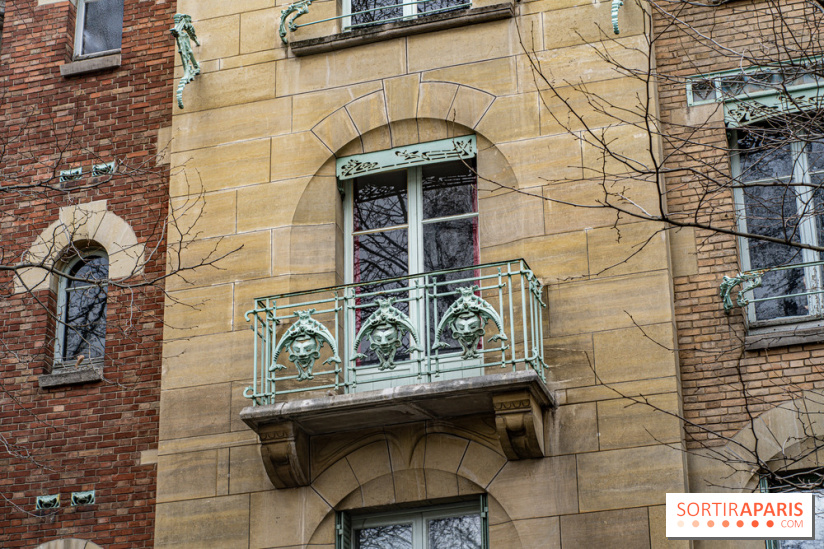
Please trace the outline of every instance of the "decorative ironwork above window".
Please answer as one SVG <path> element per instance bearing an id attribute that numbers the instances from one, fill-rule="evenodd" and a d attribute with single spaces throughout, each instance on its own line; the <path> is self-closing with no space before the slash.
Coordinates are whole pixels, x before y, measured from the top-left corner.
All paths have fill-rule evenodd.
<path id="1" fill-rule="evenodd" d="M 477 154 L 476 139 L 474 135 L 452 138 L 402 147 L 338 159 L 336 163 L 336 173 L 339 180 L 351 179 L 359 176 L 397 170 L 419 165 L 456 160 L 463 160 L 475 158 Z"/>
<path id="2" fill-rule="evenodd" d="M 689 79 L 686 84 L 687 100 L 688 106 L 716 103 L 723 103 L 726 127 L 735 128 L 770 118 L 778 114 L 798 112 L 811 109 L 821 108 L 824 103 L 824 80 L 820 77 L 824 60 L 820 59 L 794 61 L 774 67 L 759 66 L 698 76 Z"/>

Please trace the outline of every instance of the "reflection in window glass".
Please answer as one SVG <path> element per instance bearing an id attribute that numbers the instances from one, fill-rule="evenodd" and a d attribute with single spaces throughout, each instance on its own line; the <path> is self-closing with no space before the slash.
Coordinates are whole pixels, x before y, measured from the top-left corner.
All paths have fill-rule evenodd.
<path id="1" fill-rule="evenodd" d="M 815 141 L 803 143 L 795 134 L 763 126 L 737 130 L 737 200 L 742 207 L 741 229 L 745 232 L 770 238 L 818 246 L 824 235 L 824 219 L 821 215 L 823 193 L 812 186 L 822 179 L 824 145 Z M 780 270 L 771 270 L 763 274 L 761 286 L 754 289 L 750 295 L 756 302 L 749 306 L 749 320 L 758 321 L 794 318 L 824 314 L 822 297 L 816 294 L 821 285 L 821 267 L 816 265 L 793 267 L 821 260 L 819 253 L 778 243 L 751 238 L 743 241 L 743 270 L 754 270 L 784 267 Z"/>
<path id="2" fill-rule="evenodd" d="M 392 524 L 394 525 L 379 526 L 370 528 L 366 528 L 356 531 L 356 549 L 412 549 L 412 524 Z"/>
<path id="3" fill-rule="evenodd" d="M 107 300 L 107 287 L 105 282 L 108 277 L 108 258 L 102 255 L 97 255 L 77 260 L 72 264 L 67 272 L 71 279 L 65 279 L 63 284 L 61 338 L 61 357 L 63 361 L 70 361 L 82 356 L 87 359 L 103 357 L 105 345 Z"/>
<path id="4" fill-rule="evenodd" d="M 428 549 L 482 549 L 481 522 L 479 515 L 465 515 L 467 516 L 441 518 L 428 521 L 429 541 Z"/>
<path id="5" fill-rule="evenodd" d="M 85 55 L 121 49 L 123 21 L 123 0 L 81 0 L 83 4 L 81 7 L 83 12 L 82 23 L 78 30 L 80 35 L 81 43 L 78 54 Z"/>

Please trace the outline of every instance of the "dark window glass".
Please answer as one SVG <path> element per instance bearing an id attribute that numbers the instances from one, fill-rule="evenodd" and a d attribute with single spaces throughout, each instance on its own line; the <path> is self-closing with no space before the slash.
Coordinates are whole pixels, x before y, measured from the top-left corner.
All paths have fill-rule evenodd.
<path id="1" fill-rule="evenodd" d="M 84 0 L 84 15 L 82 29 L 82 38 L 81 55 L 88 55 L 101 52 L 120 49 L 122 39 L 123 17 L 123 0 Z"/>
<path id="2" fill-rule="evenodd" d="M 428 532 L 429 544 L 428 549 L 482 549 L 481 522 L 479 515 L 465 515 L 467 516 L 441 518 L 428 521 Z"/>
<path id="3" fill-rule="evenodd" d="M 63 321 L 62 354 L 63 361 L 75 360 L 81 355 L 87 359 L 103 357 L 105 345 L 107 298 L 108 259 L 103 256 L 93 256 L 76 262 L 67 273 L 74 280 L 68 280 L 65 285 Z"/>
<path id="4" fill-rule="evenodd" d="M 454 162 L 426 165 L 422 169 L 423 207 L 424 219 L 428 219 L 477 212 L 477 194 L 476 179 L 474 171 L 474 160 L 470 163 Z"/>
<path id="5" fill-rule="evenodd" d="M 408 223 L 407 188 L 407 171 L 397 171 L 358 178 L 354 184 L 354 231 L 363 231 L 392 226 L 402 225 Z"/>
<path id="6" fill-rule="evenodd" d="M 738 140 L 740 171 L 740 178 L 742 182 L 755 181 L 767 179 L 788 178 L 793 174 L 793 161 L 790 142 L 782 133 L 771 131 L 767 129 L 756 128 L 751 130 L 740 130 Z"/>
<path id="7" fill-rule="evenodd" d="M 394 524 L 356 530 L 356 549 L 412 549 L 412 524 Z"/>
<path id="8" fill-rule="evenodd" d="M 388 19 L 403 17 L 403 7 L 397 4 L 404 3 L 400 0 L 352 0 L 351 5 L 351 13 L 378 8 L 387 7 L 384 9 L 377 9 L 373 11 L 369 11 L 352 16 L 351 21 L 351 26 L 371 24 L 378 24 Z"/>

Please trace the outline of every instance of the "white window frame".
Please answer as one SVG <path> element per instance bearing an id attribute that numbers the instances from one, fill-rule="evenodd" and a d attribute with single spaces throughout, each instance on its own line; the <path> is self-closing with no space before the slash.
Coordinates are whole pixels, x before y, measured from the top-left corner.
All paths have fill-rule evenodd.
<path id="1" fill-rule="evenodd" d="M 412 524 L 413 542 L 413 549 L 428 549 L 427 520 L 473 515 L 477 515 L 480 521 L 482 549 L 489 549 L 489 544 L 486 496 L 480 496 L 480 506 L 478 501 L 464 502 L 415 509 L 384 512 L 370 514 L 349 516 L 347 520 L 338 522 L 345 524 L 349 531 L 348 543 L 338 540 L 337 548 L 342 549 L 355 549 L 356 533 L 359 529 L 400 524 Z"/>
<path id="2" fill-rule="evenodd" d="M 84 59 L 102 56 L 115 54 L 120 52 L 122 48 L 122 33 L 121 36 L 121 44 L 118 48 L 85 54 L 82 52 L 83 48 L 83 36 L 85 20 L 86 3 L 90 0 L 77 0 L 74 51 L 74 59 Z M 125 0 L 123 2 L 125 10 Z M 120 24 L 123 25 L 122 19 Z"/>
<path id="3" fill-rule="evenodd" d="M 64 359 L 63 355 L 65 344 L 65 334 L 67 326 L 68 302 L 68 287 L 69 279 L 60 275 L 58 285 L 55 329 L 54 362 L 55 367 L 60 367 L 73 365 L 73 359 Z M 96 249 L 84 250 L 69 261 L 61 270 L 67 274 L 80 262 L 93 257 L 102 257 L 109 261 L 109 257 L 105 250 Z M 97 357 L 87 356 L 82 363 L 93 363 L 103 361 L 104 355 Z M 80 290 L 97 285 L 95 283 L 73 288 L 73 290 Z M 104 354 L 105 352 L 105 338 L 104 340 Z"/>
<path id="4" fill-rule="evenodd" d="M 804 143 L 797 141 L 790 143 L 793 169 L 791 180 L 800 183 L 809 183 L 810 187 L 796 187 L 797 197 L 797 212 L 802 213 L 808 211 L 813 199 L 813 190 L 807 156 L 803 151 Z M 809 314 L 803 316 L 781 317 L 759 320 L 756 316 L 755 303 L 748 304 L 746 312 L 749 325 L 754 327 L 803 322 L 824 316 L 824 294 L 807 294 Z M 734 191 L 735 210 L 738 229 L 743 232 L 748 232 L 744 186 L 761 182 L 765 180 L 753 180 L 735 186 Z M 802 243 L 817 245 L 817 235 L 816 218 L 805 214 L 799 224 L 799 236 Z M 804 268 L 805 287 L 809 290 L 822 287 L 821 274 L 821 266 L 809 266 Z M 740 157 L 737 144 L 738 130 L 731 130 L 732 151 L 731 156 L 731 167 L 734 180 L 738 180 L 741 175 Z M 753 269 L 750 257 L 750 250 L 747 237 L 739 237 L 739 253 L 742 271 L 749 271 Z M 818 252 L 806 249 L 799 249 L 799 264 L 814 262 L 820 260 Z"/>

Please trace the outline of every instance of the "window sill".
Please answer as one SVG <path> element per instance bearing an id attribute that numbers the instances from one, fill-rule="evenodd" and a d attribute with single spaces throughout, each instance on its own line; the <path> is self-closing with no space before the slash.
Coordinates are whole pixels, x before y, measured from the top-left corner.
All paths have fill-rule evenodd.
<path id="1" fill-rule="evenodd" d="M 61 77 L 70 77 L 95 72 L 114 69 L 121 66 L 121 53 L 117 53 L 100 56 L 76 60 L 60 66 Z"/>
<path id="2" fill-rule="evenodd" d="M 810 322 L 751 329 L 745 338 L 744 344 L 745 350 L 750 351 L 813 343 L 818 343 L 824 341 L 824 324 L 819 320 Z"/>
<path id="3" fill-rule="evenodd" d="M 102 380 L 102 361 L 96 360 L 91 363 L 87 362 L 77 367 L 70 366 L 64 367 L 55 367 L 51 373 L 39 376 L 38 381 L 39 386 L 44 389 L 95 382 Z"/>
<path id="4" fill-rule="evenodd" d="M 360 28 L 346 32 L 323 37 L 291 42 L 290 46 L 294 56 L 303 56 L 332 51 L 410 35 L 426 33 L 456 27 L 509 18 L 513 16 L 514 11 L 512 3 L 503 3 L 494 5 L 442 13 L 413 19 Z"/>

